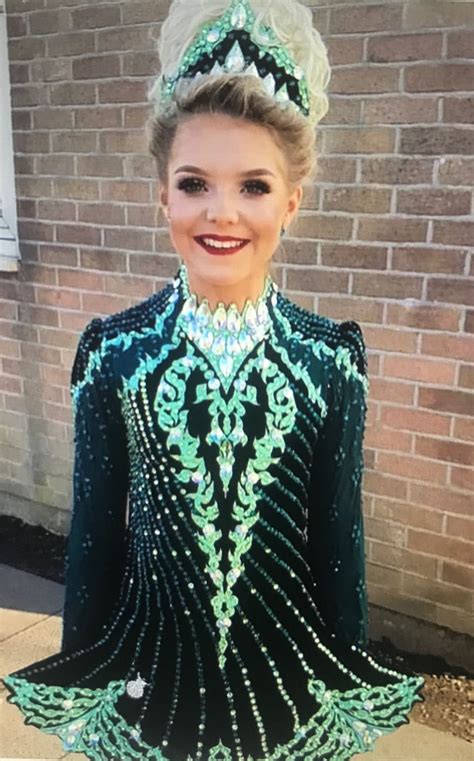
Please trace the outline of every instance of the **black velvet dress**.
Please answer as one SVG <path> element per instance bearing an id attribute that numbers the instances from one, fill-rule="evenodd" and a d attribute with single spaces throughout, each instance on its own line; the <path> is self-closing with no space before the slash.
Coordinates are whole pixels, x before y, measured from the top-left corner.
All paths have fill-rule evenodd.
<path id="1" fill-rule="evenodd" d="M 221 304 L 213 311 L 191 293 L 184 263 L 169 284 L 148 299 L 120 313 L 91 321 L 81 335 L 72 373 L 71 389 L 75 428 L 75 450 L 72 516 L 66 567 L 66 594 L 61 652 L 4 677 L 9 702 L 17 704 L 30 724 L 61 737 L 64 750 L 81 752 L 91 759 L 160 759 L 174 761 L 262 761 L 306 759 L 340 761 L 372 749 L 375 739 L 406 723 L 414 701 L 422 701 L 423 676 L 400 672 L 376 660 L 367 649 L 367 603 L 361 499 L 362 450 L 367 388 L 365 347 L 359 326 L 353 322 L 339 324 L 306 311 L 287 299 L 269 276 L 261 296 L 242 310 Z"/>

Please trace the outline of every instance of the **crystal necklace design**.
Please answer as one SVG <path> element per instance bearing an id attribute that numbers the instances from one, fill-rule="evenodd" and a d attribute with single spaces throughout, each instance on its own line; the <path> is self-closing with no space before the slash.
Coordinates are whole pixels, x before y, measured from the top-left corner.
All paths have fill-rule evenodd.
<path id="1" fill-rule="evenodd" d="M 178 318 L 185 333 L 205 355 L 227 391 L 231 380 L 247 355 L 264 337 L 271 323 L 271 318 L 267 304 L 269 298 L 275 305 L 278 287 L 269 274 L 266 276 L 264 289 L 255 302 L 247 299 L 241 313 L 234 302 L 227 307 L 220 301 L 215 310 L 211 310 L 207 297 L 198 304 L 196 295 L 190 291 L 189 282 L 186 266 L 183 262 L 179 270 L 179 276 L 185 301 Z"/>

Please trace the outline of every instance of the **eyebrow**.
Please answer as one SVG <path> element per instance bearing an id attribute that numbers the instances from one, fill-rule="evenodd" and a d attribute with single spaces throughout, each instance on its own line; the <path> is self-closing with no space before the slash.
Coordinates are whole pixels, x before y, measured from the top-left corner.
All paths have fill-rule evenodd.
<path id="1" fill-rule="evenodd" d="M 257 176 L 268 175 L 275 177 L 277 176 L 268 169 L 262 168 L 258 168 L 247 171 L 241 173 L 241 177 L 253 177 Z M 185 165 L 178 168 L 174 173 L 175 174 L 182 172 L 189 172 L 199 174 L 203 176 L 209 176 L 207 172 L 197 167 L 189 165 Z"/>

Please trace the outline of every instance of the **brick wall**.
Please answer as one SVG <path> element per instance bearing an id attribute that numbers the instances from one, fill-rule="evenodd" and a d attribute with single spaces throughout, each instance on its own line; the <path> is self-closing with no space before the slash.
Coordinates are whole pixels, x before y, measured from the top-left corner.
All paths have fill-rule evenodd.
<path id="1" fill-rule="evenodd" d="M 351 2 L 313 2 L 315 22 L 327 41 L 333 66 L 331 109 L 320 130 L 320 175 L 278 260 L 278 279 L 285 292 L 300 304 L 336 319 L 357 319 L 363 327 L 370 356 L 371 398 L 366 442 L 365 514 L 370 601 L 375 608 L 446 627 L 457 634 L 472 631 L 472 463 L 472 383 L 474 374 L 472 249 L 471 188 L 473 176 L 472 86 L 473 23 L 470 2 Z M 18 273 L 0 274 L 0 415 L 2 436 L 0 470 L 3 510 L 66 531 L 69 504 L 72 446 L 69 376 L 79 332 L 90 318 L 122 309 L 164 286 L 179 264 L 156 208 L 155 172 L 143 126 L 147 115 L 146 82 L 156 71 L 154 45 L 168 2 L 143 0 L 81 3 L 77 0 L 8 0 L 16 176 L 22 259 Z"/>

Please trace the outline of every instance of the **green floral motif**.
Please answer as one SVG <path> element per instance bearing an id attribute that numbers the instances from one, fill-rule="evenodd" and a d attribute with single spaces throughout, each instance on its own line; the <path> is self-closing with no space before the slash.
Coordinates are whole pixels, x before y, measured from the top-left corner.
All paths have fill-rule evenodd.
<path id="1" fill-rule="evenodd" d="M 172 363 L 161 379 L 154 402 L 154 408 L 160 428 L 168 433 L 167 445 L 182 467 L 176 477 L 184 484 L 195 484 L 197 489 L 192 498 L 192 517 L 201 532 L 198 541 L 199 547 L 208 557 L 207 570 L 216 588 L 212 603 L 220 634 L 218 649 L 221 669 L 225 664 L 229 630 L 238 600 L 232 590 L 244 569 L 242 558 L 252 545 L 252 535 L 249 530 L 258 520 L 256 484 L 270 484 L 275 478 L 270 469 L 271 464 L 278 462 L 285 447 L 285 437 L 293 428 L 297 410 L 293 392 L 286 377 L 275 363 L 266 357 L 263 342 L 254 355 L 240 371 L 234 381 L 234 392 L 227 400 L 222 393 L 220 381 L 204 357 L 196 355 L 192 344 L 188 344 L 186 356 Z M 206 443 L 218 446 L 217 460 L 223 492 L 227 495 L 235 461 L 235 448 L 248 442 L 242 423 L 247 404 L 257 406 L 257 390 L 249 381 L 250 374 L 254 369 L 261 375 L 268 395 L 268 408 L 265 412 L 266 427 L 263 435 L 254 441 L 255 456 L 248 459 L 245 470 L 240 477 L 232 515 L 238 525 L 228 534 L 235 547 L 228 552 L 229 570 L 225 576 L 221 568 L 222 552 L 215 547 L 223 533 L 214 525 L 220 514 L 213 479 L 203 456 L 199 454 L 200 439 L 190 433 L 188 421 L 190 403 L 185 401 L 190 375 L 197 366 L 201 369 L 207 382 L 197 386 L 195 403 L 208 402 L 212 428 L 206 435 Z"/>
<path id="2" fill-rule="evenodd" d="M 409 676 L 386 686 L 353 689 L 348 691 L 328 690 L 323 681 L 309 679 L 308 691 L 314 696 L 318 709 L 286 745 L 278 745 L 270 755 L 262 759 L 248 754 L 246 761 L 293 761 L 317 758 L 323 761 L 349 761 L 355 754 L 371 751 L 377 738 L 392 732 L 405 722 L 406 715 L 414 703 L 423 699 L 418 692 L 424 681 L 423 676 Z M 104 757 L 156 761 L 173 761 L 158 748 L 150 746 L 140 738 L 140 729 L 127 724 L 115 707 L 116 700 L 126 691 L 125 680 L 110 682 L 106 689 L 64 688 L 31 683 L 23 678 L 8 676 L 2 680 L 14 694 L 10 702 L 18 704 L 27 718 L 26 723 L 35 725 L 48 733 L 58 735 L 63 741 L 63 748 L 68 751 L 81 752 L 94 761 L 103 761 Z M 209 761 L 233 761 L 232 750 L 220 742 L 209 750 Z M 186 761 L 196 761 L 189 754 Z"/>

